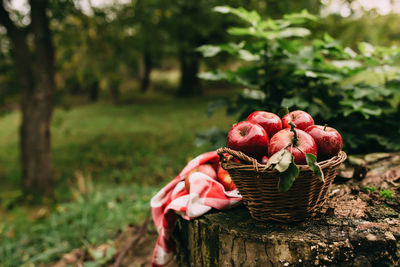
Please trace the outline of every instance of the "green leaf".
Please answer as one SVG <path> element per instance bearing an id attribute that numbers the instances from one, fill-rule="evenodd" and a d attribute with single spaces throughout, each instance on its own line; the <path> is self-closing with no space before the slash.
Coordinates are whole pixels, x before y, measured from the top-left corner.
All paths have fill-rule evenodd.
<path id="1" fill-rule="evenodd" d="M 285 14 L 283 17 L 284 19 L 292 23 L 293 24 L 298 24 L 303 23 L 307 20 L 316 21 L 318 20 L 318 17 L 309 13 L 306 9 L 304 9 L 299 13 Z"/>
<path id="2" fill-rule="evenodd" d="M 281 106 L 284 106 L 289 108 L 296 107 L 301 108 L 299 109 L 304 109 L 308 108 L 309 104 L 309 101 L 304 100 L 304 99 L 297 95 L 291 98 L 283 98 L 281 104 Z"/>
<path id="3" fill-rule="evenodd" d="M 289 151 L 285 149 L 281 159 L 275 166 L 275 169 L 282 173 L 283 172 L 287 170 L 292 161 L 292 155 Z"/>
<path id="4" fill-rule="evenodd" d="M 281 24 L 282 23 L 276 23 L 278 22 L 272 19 L 269 18 L 265 20 L 259 22 L 258 27 L 259 29 L 264 30 L 271 30 L 276 31 L 280 29 L 282 29 L 289 26 L 291 24 L 286 22 Z"/>
<path id="5" fill-rule="evenodd" d="M 222 49 L 218 46 L 212 45 L 204 45 L 197 48 L 196 51 L 201 52 L 204 57 L 212 57 L 218 54 L 221 50 Z"/>
<path id="6" fill-rule="evenodd" d="M 239 36 L 251 36 L 259 38 L 263 38 L 269 40 L 273 40 L 277 38 L 278 37 L 278 33 L 273 31 L 260 31 L 253 27 L 246 28 L 240 27 L 232 27 L 227 30 L 227 31 L 229 34 Z"/>
<path id="7" fill-rule="evenodd" d="M 324 182 L 324 174 L 322 171 L 321 167 L 317 164 L 316 163 L 316 157 L 314 154 L 308 153 L 306 155 L 306 160 L 309 167 L 312 172 L 323 182 Z"/>
<path id="8" fill-rule="evenodd" d="M 238 51 L 244 47 L 245 46 L 245 42 L 243 41 L 239 43 L 234 43 L 220 44 L 219 46 L 221 49 L 222 50 L 227 52 L 232 55 L 236 55 Z"/>
<path id="9" fill-rule="evenodd" d="M 108 249 L 105 256 L 104 260 L 104 264 L 105 263 L 111 259 L 114 254 L 116 249 L 113 247 L 112 247 Z"/>
<path id="10" fill-rule="evenodd" d="M 256 54 L 254 54 L 250 52 L 247 50 L 241 49 L 243 50 L 239 50 L 239 54 L 240 58 L 246 61 L 256 61 L 260 60 L 260 56 Z"/>
<path id="11" fill-rule="evenodd" d="M 198 74 L 198 77 L 201 79 L 213 81 L 226 80 L 227 78 L 226 74 L 219 72 L 215 72 L 215 71 L 213 72 L 202 72 Z"/>
<path id="12" fill-rule="evenodd" d="M 261 20 L 261 18 L 259 14 L 255 11 L 249 11 L 241 7 L 239 8 L 235 8 L 227 6 L 218 6 L 213 8 L 214 11 L 217 12 L 224 14 L 229 14 L 227 13 L 233 14 L 237 16 L 243 20 L 253 25 L 254 26 L 258 24 Z"/>
<path id="13" fill-rule="evenodd" d="M 280 178 L 278 184 L 278 188 L 279 192 L 284 192 L 288 191 L 291 187 L 294 181 L 295 181 L 299 174 L 299 169 L 295 163 L 294 164 L 294 159 L 292 156 L 292 160 L 289 166 L 285 172 L 280 173 Z"/>
<path id="14" fill-rule="evenodd" d="M 266 95 L 263 91 L 257 90 L 247 89 L 247 88 L 242 91 L 241 96 L 245 98 L 245 99 L 260 100 L 264 100 L 266 99 Z"/>
<path id="15" fill-rule="evenodd" d="M 261 31 L 254 34 L 254 36 L 264 38 L 268 40 L 274 40 L 278 37 L 278 33 L 273 31 Z"/>
<path id="16" fill-rule="evenodd" d="M 374 54 L 375 50 L 375 47 L 372 45 L 366 42 L 362 42 L 358 44 L 358 48 L 364 56 L 370 57 Z"/>
<path id="17" fill-rule="evenodd" d="M 349 56 L 351 57 L 349 58 L 355 58 L 357 55 L 357 53 L 349 47 L 346 47 L 344 50 L 345 53 Z"/>
<path id="18" fill-rule="evenodd" d="M 278 33 L 278 38 L 282 38 L 299 37 L 303 37 L 307 36 L 311 34 L 310 30 L 300 27 L 291 27 L 283 30 Z"/>
<path id="19" fill-rule="evenodd" d="M 228 53 L 232 55 L 237 55 L 242 50 L 245 45 L 245 41 L 243 41 L 239 43 L 231 43 L 215 45 L 204 45 L 197 48 L 196 47 L 196 51 L 200 52 L 205 57 L 212 57 L 223 51 Z"/>
<path id="20" fill-rule="evenodd" d="M 376 116 L 380 116 L 382 113 L 382 109 L 376 106 L 368 105 L 366 105 L 361 107 L 361 112 L 369 115 Z"/>
<path id="21" fill-rule="evenodd" d="M 228 6 L 217 6 L 213 8 L 213 11 L 218 12 L 224 14 L 226 14 L 230 13 L 232 8 Z"/>
<path id="22" fill-rule="evenodd" d="M 272 155 L 269 159 L 266 166 L 268 168 L 273 165 L 277 164 L 282 158 L 283 154 L 285 153 L 285 149 L 283 149 L 279 151 Z"/>
<path id="23" fill-rule="evenodd" d="M 284 149 L 281 150 L 277 152 L 273 155 L 271 157 L 268 161 L 266 166 L 268 168 L 273 165 L 276 170 L 282 173 L 283 172 L 287 170 L 289 166 L 292 161 L 292 155 L 288 150 Z"/>
<path id="24" fill-rule="evenodd" d="M 335 41 L 336 40 L 327 33 L 324 33 L 324 34 L 323 38 L 326 43 L 331 43 Z"/>
<path id="25" fill-rule="evenodd" d="M 315 72 L 311 71 L 305 71 L 304 75 L 307 77 L 313 78 L 317 78 L 318 76 Z"/>
<path id="26" fill-rule="evenodd" d="M 102 265 L 100 264 L 95 261 L 91 261 L 87 262 L 84 262 L 84 267 L 98 267 Z"/>
<path id="27" fill-rule="evenodd" d="M 354 60 L 332 60 L 331 63 L 334 66 L 338 68 L 344 68 L 346 67 L 350 69 L 354 69 L 362 67 L 362 66 L 361 62 Z"/>
<path id="28" fill-rule="evenodd" d="M 239 35 L 237 36 L 246 35 L 254 35 L 255 31 L 256 32 L 254 28 L 250 27 L 251 28 L 236 27 L 232 27 L 228 29 L 227 32 L 232 35 Z"/>

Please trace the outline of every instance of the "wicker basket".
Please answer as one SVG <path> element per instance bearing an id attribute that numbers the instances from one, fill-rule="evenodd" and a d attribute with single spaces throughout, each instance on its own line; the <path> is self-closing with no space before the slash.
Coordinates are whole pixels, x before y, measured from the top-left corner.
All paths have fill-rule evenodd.
<path id="1" fill-rule="evenodd" d="M 222 168 L 228 171 L 242 196 L 245 204 L 249 210 L 252 217 L 257 220 L 264 221 L 294 222 L 301 221 L 314 216 L 320 207 L 324 204 L 328 190 L 332 183 L 336 175 L 340 165 L 346 158 L 346 153 L 342 151 L 336 156 L 328 160 L 317 163 L 322 169 L 325 176 L 325 183 L 316 177 L 307 165 L 299 165 L 300 173 L 290 189 L 286 192 L 282 193 L 277 190 L 277 186 L 279 179 L 279 173 L 276 171 L 267 170 L 266 165 L 260 164 L 254 159 L 245 155 L 244 153 L 227 148 L 221 148 L 217 150 L 220 159 Z M 233 158 L 237 158 L 240 162 L 233 160 Z"/>

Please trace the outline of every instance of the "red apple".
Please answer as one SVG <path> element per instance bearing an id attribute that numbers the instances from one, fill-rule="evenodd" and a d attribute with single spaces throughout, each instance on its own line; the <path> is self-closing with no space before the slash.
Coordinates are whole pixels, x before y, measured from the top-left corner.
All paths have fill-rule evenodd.
<path id="1" fill-rule="evenodd" d="M 227 140 L 227 147 L 244 153 L 247 155 L 256 159 L 260 159 L 262 156 L 267 154 L 269 141 L 268 136 L 266 132 L 260 125 L 247 121 L 243 121 L 236 124 L 232 127 L 228 133 Z"/>
<path id="2" fill-rule="evenodd" d="M 311 115 L 304 111 L 298 110 L 291 112 L 287 114 L 282 118 L 282 122 L 283 128 L 290 128 L 290 122 L 294 123 L 296 127 L 296 129 L 304 130 L 308 127 L 312 125 L 314 125 L 314 121 Z"/>
<path id="3" fill-rule="evenodd" d="M 192 173 L 196 172 L 200 172 L 205 174 L 213 179 L 217 180 L 217 174 L 214 168 L 211 164 L 202 164 L 195 168 L 187 174 L 187 175 L 185 179 L 185 187 L 189 192 L 190 187 L 189 178 Z"/>
<path id="4" fill-rule="evenodd" d="M 218 172 L 218 178 L 217 178 L 219 182 L 223 185 L 226 191 L 230 191 L 236 189 L 236 187 L 234 183 L 231 178 L 231 177 L 228 172 L 221 167 L 219 167 Z"/>
<path id="5" fill-rule="evenodd" d="M 271 139 L 273 135 L 282 129 L 282 122 L 281 120 L 276 114 L 264 111 L 257 111 L 252 113 L 248 116 L 247 121 L 249 121 L 258 124 L 263 127 L 265 131 L 266 131 L 269 138 L 270 139 Z"/>
<path id="6" fill-rule="evenodd" d="M 198 167 L 191 171 L 191 173 L 196 172 L 201 172 L 207 175 L 213 179 L 217 179 L 217 174 L 214 168 L 211 164 L 203 164 L 199 166 Z"/>
<path id="7" fill-rule="evenodd" d="M 269 157 L 270 157 L 277 152 L 286 147 L 287 150 L 292 152 L 292 154 L 294 157 L 294 163 L 302 165 L 307 164 L 305 154 L 309 153 L 313 154 L 317 156 L 317 147 L 315 142 L 313 138 L 308 134 L 302 130 L 296 129 L 298 139 L 296 143 L 294 143 L 294 133 L 289 129 L 283 129 L 277 133 L 271 138 L 269 146 Z M 293 143 L 293 148 L 290 147 Z"/>
<path id="8" fill-rule="evenodd" d="M 331 127 L 317 125 L 313 125 L 308 127 L 305 131 L 312 136 L 316 143 L 318 151 L 318 159 L 319 161 L 328 159 L 338 154 L 342 147 L 343 142 L 341 136 L 337 130 Z"/>
<path id="9" fill-rule="evenodd" d="M 269 159 L 267 156 L 263 156 L 261 162 L 261 164 L 267 164 Z"/>

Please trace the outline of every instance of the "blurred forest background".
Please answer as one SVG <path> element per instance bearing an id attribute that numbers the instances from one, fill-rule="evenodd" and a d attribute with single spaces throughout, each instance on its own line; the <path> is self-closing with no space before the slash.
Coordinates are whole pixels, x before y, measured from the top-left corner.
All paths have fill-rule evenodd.
<path id="1" fill-rule="evenodd" d="M 92 248 L 110 241 L 129 225 L 140 225 L 146 217 L 150 198 L 169 180 L 176 176 L 187 161 L 201 153 L 222 145 L 227 131 L 233 123 L 253 110 L 262 109 L 278 112 L 281 107 L 302 108 L 316 117 L 319 124 L 331 123 L 344 135 L 345 150 L 353 154 L 380 151 L 400 150 L 399 106 L 400 101 L 399 54 L 400 34 L 400 0 L 300 0 L 221 1 L 217 0 L 191 1 L 179 0 L 47 0 L 0 0 L 0 266 L 34 265 L 55 262 L 64 254 L 75 248 Z M 240 7 L 258 12 L 234 11 L 214 6 L 228 5 L 232 7 Z M 93 266 L 99 266 L 106 261 L 104 256 L 92 257 Z"/>

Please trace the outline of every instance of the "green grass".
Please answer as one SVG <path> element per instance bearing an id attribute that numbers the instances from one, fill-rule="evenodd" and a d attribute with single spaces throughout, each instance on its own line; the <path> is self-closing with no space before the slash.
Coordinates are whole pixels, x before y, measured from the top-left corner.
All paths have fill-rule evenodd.
<path id="1" fill-rule="evenodd" d="M 85 246 L 90 247 L 104 243 L 116 236 L 116 230 L 123 228 L 129 224 L 137 224 L 143 221 L 149 208 L 149 201 L 151 197 L 158 190 L 154 187 L 146 187 L 134 185 L 128 186 L 116 186 L 109 188 L 98 186 L 94 186 L 92 191 L 79 193 L 73 202 L 56 205 L 52 210 L 45 213 L 44 218 L 40 217 L 28 224 L 26 220 L 26 210 L 22 208 L 14 211 L 15 215 L 19 217 L 14 224 L 0 222 L 0 266 L 18 266 L 31 264 L 36 265 L 40 263 L 55 261 L 61 255 L 70 251 L 75 248 L 79 248 Z M 37 209 L 37 214 L 46 209 Z"/>
<path id="2" fill-rule="evenodd" d="M 18 128 L 21 116 L 16 111 L 0 118 L 0 218 L 0 266 L 16 266 L 55 261 L 61 254 L 83 246 L 93 246 L 106 242 L 120 229 L 131 223 L 140 223 L 146 214 L 151 196 L 163 185 L 178 174 L 181 169 L 190 159 L 207 150 L 207 147 L 194 147 L 193 143 L 197 132 L 215 125 L 227 130 L 235 118 L 226 117 L 222 109 L 209 119 L 206 114 L 207 103 L 214 97 L 206 97 L 195 99 L 144 98 L 143 100 L 119 106 L 103 103 L 74 107 L 68 110 L 57 108 L 54 114 L 52 125 L 52 150 L 53 162 L 57 184 L 56 193 L 56 201 L 40 206 L 29 206 L 25 201 L 21 203 L 19 154 L 18 149 Z"/>
<path id="3" fill-rule="evenodd" d="M 142 104 L 136 103 L 131 105 L 117 106 L 102 103 L 80 107 L 67 110 L 57 109 L 53 117 L 52 132 L 52 151 L 55 174 L 60 188 L 64 191 L 63 185 L 74 178 L 76 170 L 90 173 L 96 181 L 117 183 L 124 182 L 133 182 L 148 185 L 157 185 L 176 174 L 188 159 L 204 151 L 205 147 L 201 148 L 192 147 L 196 133 L 213 125 L 217 125 L 226 129 L 232 124 L 233 118 L 227 118 L 222 111 L 208 119 L 205 112 L 208 99 L 204 98 L 200 100 L 181 99 L 170 101 L 154 101 Z M 0 178 L 5 188 L 18 188 L 20 183 L 20 173 L 18 147 L 18 128 L 20 116 L 17 112 L 0 118 L 0 163 Z"/>

